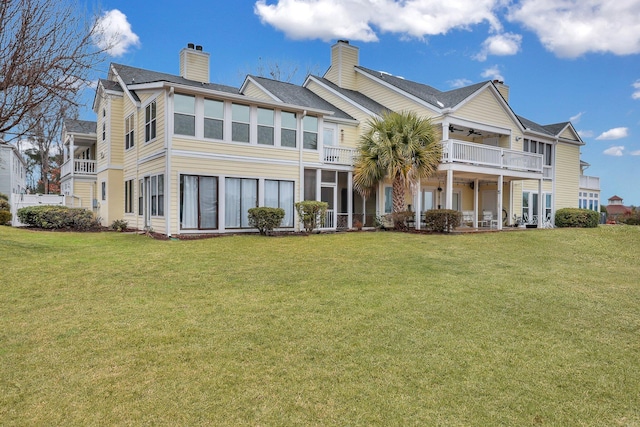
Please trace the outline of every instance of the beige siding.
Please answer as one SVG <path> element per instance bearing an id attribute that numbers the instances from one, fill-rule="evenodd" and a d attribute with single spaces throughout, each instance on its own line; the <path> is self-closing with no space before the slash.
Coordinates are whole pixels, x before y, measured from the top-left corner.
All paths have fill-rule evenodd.
<path id="1" fill-rule="evenodd" d="M 121 166 L 124 159 L 124 132 L 123 109 L 123 97 L 113 97 L 111 104 L 110 119 L 110 164 Z"/>
<path id="2" fill-rule="evenodd" d="M 271 101 L 274 99 L 269 95 L 261 88 L 255 84 L 253 82 L 249 81 L 246 86 L 243 94 L 249 97 Z"/>
<path id="3" fill-rule="evenodd" d="M 339 146 L 344 147 L 352 148 L 356 148 L 359 140 L 361 126 L 357 126 L 341 125 L 339 128 L 339 138 L 343 138 L 339 142 Z"/>
<path id="4" fill-rule="evenodd" d="M 354 67 L 358 65 L 359 59 L 359 53 L 358 48 L 342 43 L 338 43 L 332 47 L 331 58 L 331 65 L 324 77 L 335 84 L 342 88 L 355 90 L 357 87 L 356 77 Z"/>
<path id="5" fill-rule="evenodd" d="M 385 86 L 376 82 L 365 76 L 359 75 L 357 77 L 358 90 L 365 95 L 388 108 L 396 112 L 405 111 L 413 111 L 422 116 L 432 117 L 438 114 L 433 110 L 426 107 L 420 103 L 412 100 Z"/>
<path id="6" fill-rule="evenodd" d="M 227 156 L 240 156 L 267 159 L 293 161 L 297 161 L 299 157 L 299 150 L 266 146 L 263 145 L 226 142 L 204 141 L 195 139 L 181 138 L 174 137 L 172 141 L 172 150 L 183 150 L 197 153 L 222 155 Z"/>
<path id="7" fill-rule="evenodd" d="M 503 105 L 490 90 L 487 88 L 473 98 L 461 107 L 455 113 L 455 117 L 457 117 L 479 123 L 484 123 L 509 129 L 518 126 L 511 116 L 505 109 Z"/>
<path id="8" fill-rule="evenodd" d="M 95 181 L 82 181 L 78 179 L 74 179 L 73 184 L 73 197 L 69 197 L 71 203 L 69 205 L 72 207 L 79 207 L 92 210 L 93 199 L 97 197 L 95 193 Z"/>
<path id="9" fill-rule="evenodd" d="M 310 90 L 337 107 L 359 121 L 364 122 L 370 118 L 370 116 L 360 109 L 356 107 L 351 103 L 346 101 L 320 85 L 312 81 L 307 87 Z"/>
<path id="10" fill-rule="evenodd" d="M 562 138 L 574 141 L 578 141 L 579 140 L 577 136 L 572 130 L 569 126 L 559 135 L 561 139 Z"/>
<path id="11" fill-rule="evenodd" d="M 186 48 L 181 50 L 180 55 L 180 75 L 190 80 L 196 80 L 194 81 L 209 83 L 209 71 L 210 55 L 204 52 Z"/>
<path id="12" fill-rule="evenodd" d="M 579 146 L 559 143 L 556 148 L 556 162 L 555 166 L 556 180 L 556 186 L 555 208 L 557 209 L 569 207 L 574 208 L 578 208 L 578 196 L 580 169 L 579 170 L 580 158 Z"/>

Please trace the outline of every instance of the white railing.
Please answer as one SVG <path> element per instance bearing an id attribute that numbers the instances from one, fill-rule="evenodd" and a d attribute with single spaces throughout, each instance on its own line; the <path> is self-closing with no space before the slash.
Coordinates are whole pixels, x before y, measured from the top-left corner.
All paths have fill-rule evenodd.
<path id="1" fill-rule="evenodd" d="M 355 158 L 356 150 L 352 148 L 340 147 L 328 146 L 324 146 L 324 162 L 327 163 L 345 165 L 353 166 Z"/>
<path id="2" fill-rule="evenodd" d="M 65 176 L 71 174 L 85 174 L 92 175 L 96 173 L 96 160 L 78 159 L 70 159 L 62 165 L 61 172 L 61 176 Z"/>
<path id="3" fill-rule="evenodd" d="M 330 209 L 327 209 L 325 217 L 324 223 L 321 228 L 335 228 L 334 217 L 334 210 Z"/>
<path id="4" fill-rule="evenodd" d="M 26 194 L 11 194 L 11 201 L 12 223 L 13 226 L 24 226 L 18 219 L 17 212 L 20 208 L 32 206 L 47 205 L 58 205 L 65 206 L 65 195 L 60 195 Z"/>
<path id="5" fill-rule="evenodd" d="M 547 179 L 552 179 L 553 177 L 553 170 L 552 166 L 546 166 L 546 164 L 543 168 L 543 177 Z"/>
<path id="6" fill-rule="evenodd" d="M 543 173 L 543 155 L 489 146 L 476 143 L 472 143 L 454 140 L 443 141 L 443 155 L 442 159 L 443 163 L 465 163 L 505 169 L 536 172 Z"/>
<path id="7" fill-rule="evenodd" d="M 600 181 L 599 177 L 587 176 L 582 175 L 581 177 L 580 175 L 580 180 L 579 184 L 580 188 L 587 189 L 596 190 L 600 190 Z"/>

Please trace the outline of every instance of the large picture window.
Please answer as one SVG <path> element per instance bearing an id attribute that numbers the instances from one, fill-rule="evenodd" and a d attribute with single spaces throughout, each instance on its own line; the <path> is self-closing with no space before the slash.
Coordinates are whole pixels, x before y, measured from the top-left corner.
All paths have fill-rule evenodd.
<path id="1" fill-rule="evenodd" d="M 257 187 L 258 181 L 254 179 L 226 178 L 225 183 L 225 224 L 227 228 L 246 228 L 250 227 L 248 220 L 248 208 L 257 207 L 258 196 Z"/>
<path id="2" fill-rule="evenodd" d="M 145 107 L 145 142 L 151 141 L 156 138 L 156 101 L 153 101 Z"/>
<path id="3" fill-rule="evenodd" d="M 191 136 L 195 136 L 195 97 L 181 94 L 174 94 L 174 134 Z"/>
<path id="4" fill-rule="evenodd" d="M 204 137 L 209 138 L 222 140 L 224 135 L 224 103 L 221 101 L 205 99 L 204 102 Z"/>
<path id="5" fill-rule="evenodd" d="M 297 146 L 296 139 L 296 133 L 297 125 L 296 114 L 291 112 L 281 111 L 281 138 L 280 145 L 283 147 L 290 147 L 294 148 Z"/>
<path id="6" fill-rule="evenodd" d="M 293 227 L 294 223 L 294 181 L 265 180 L 264 197 L 264 205 L 267 207 L 281 208 L 286 212 L 281 224 L 281 227 Z"/>
<path id="7" fill-rule="evenodd" d="M 180 179 L 180 223 L 182 229 L 218 229 L 218 177 L 182 175 Z"/>
<path id="8" fill-rule="evenodd" d="M 246 105 L 232 104 L 232 141 L 239 142 L 250 142 L 250 107 Z"/>

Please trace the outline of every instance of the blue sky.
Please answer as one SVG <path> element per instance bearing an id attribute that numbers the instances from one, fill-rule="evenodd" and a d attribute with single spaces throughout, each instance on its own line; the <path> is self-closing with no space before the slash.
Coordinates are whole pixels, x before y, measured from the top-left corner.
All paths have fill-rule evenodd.
<path id="1" fill-rule="evenodd" d="M 617 193 L 627 205 L 640 205 L 640 19 L 640 0 L 446 0 L 232 0 L 200 0 L 137 2 L 118 0 L 101 0 L 99 15 L 106 32 L 116 34 L 120 41 L 96 77 L 105 77 L 109 61 L 178 75 L 178 53 L 189 42 L 201 45 L 211 54 L 211 82 L 239 86 L 247 73 L 257 73 L 259 68 L 279 63 L 287 72 L 297 69 L 293 82 L 301 83 L 308 71 L 322 75 L 329 67 L 330 47 L 337 39 L 346 39 L 360 48 L 360 65 L 427 84 L 442 90 L 495 78 L 502 79 L 510 88 L 510 104 L 516 113 L 541 124 L 549 124 L 571 120 L 586 144 L 582 149 L 582 160 L 591 164 L 586 174 L 601 177 L 602 202 Z M 96 120 L 88 107 L 81 112 L 81 119 Z M 91 102 L 93 94 L 88 92 L 85 98 Z M 87 1 L 88 9 L 98 7 Z"/>

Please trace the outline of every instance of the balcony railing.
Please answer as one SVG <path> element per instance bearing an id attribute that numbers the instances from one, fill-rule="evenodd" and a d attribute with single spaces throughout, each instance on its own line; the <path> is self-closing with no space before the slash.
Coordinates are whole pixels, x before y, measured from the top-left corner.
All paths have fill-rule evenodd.
<path id="1" fill-rule="evenodd" d="M 329 146 L 324 146 L 324 163 L 353 166 L 356 154 L 356 150 L 352 148 Z"/>
<path id="2" fill-rule="evenodd" d="M 537 154 L 466 142 L 454 140 L 448 140 L 443 142 L 443 163 L 464 163 L 512 170 L 543 173 L 543 155 Z"/>
<path id="3" fill-rule="evenodd" d="M 95 175 L 96 173 L 96 160 L 78 159 L 70 159 L 62 165 L 61 172 L 61 176 L 65 176 L 70 174 Z"/>
<path id="4" fill-rule="evenodd" d="M 599 177 L 587 176 L 582 175 L 581 177 L 580 175 L 580 180 L 579 184 L 580 188 L 587 189 L 596 190 L 600 190 L 600 182 Z"/>

